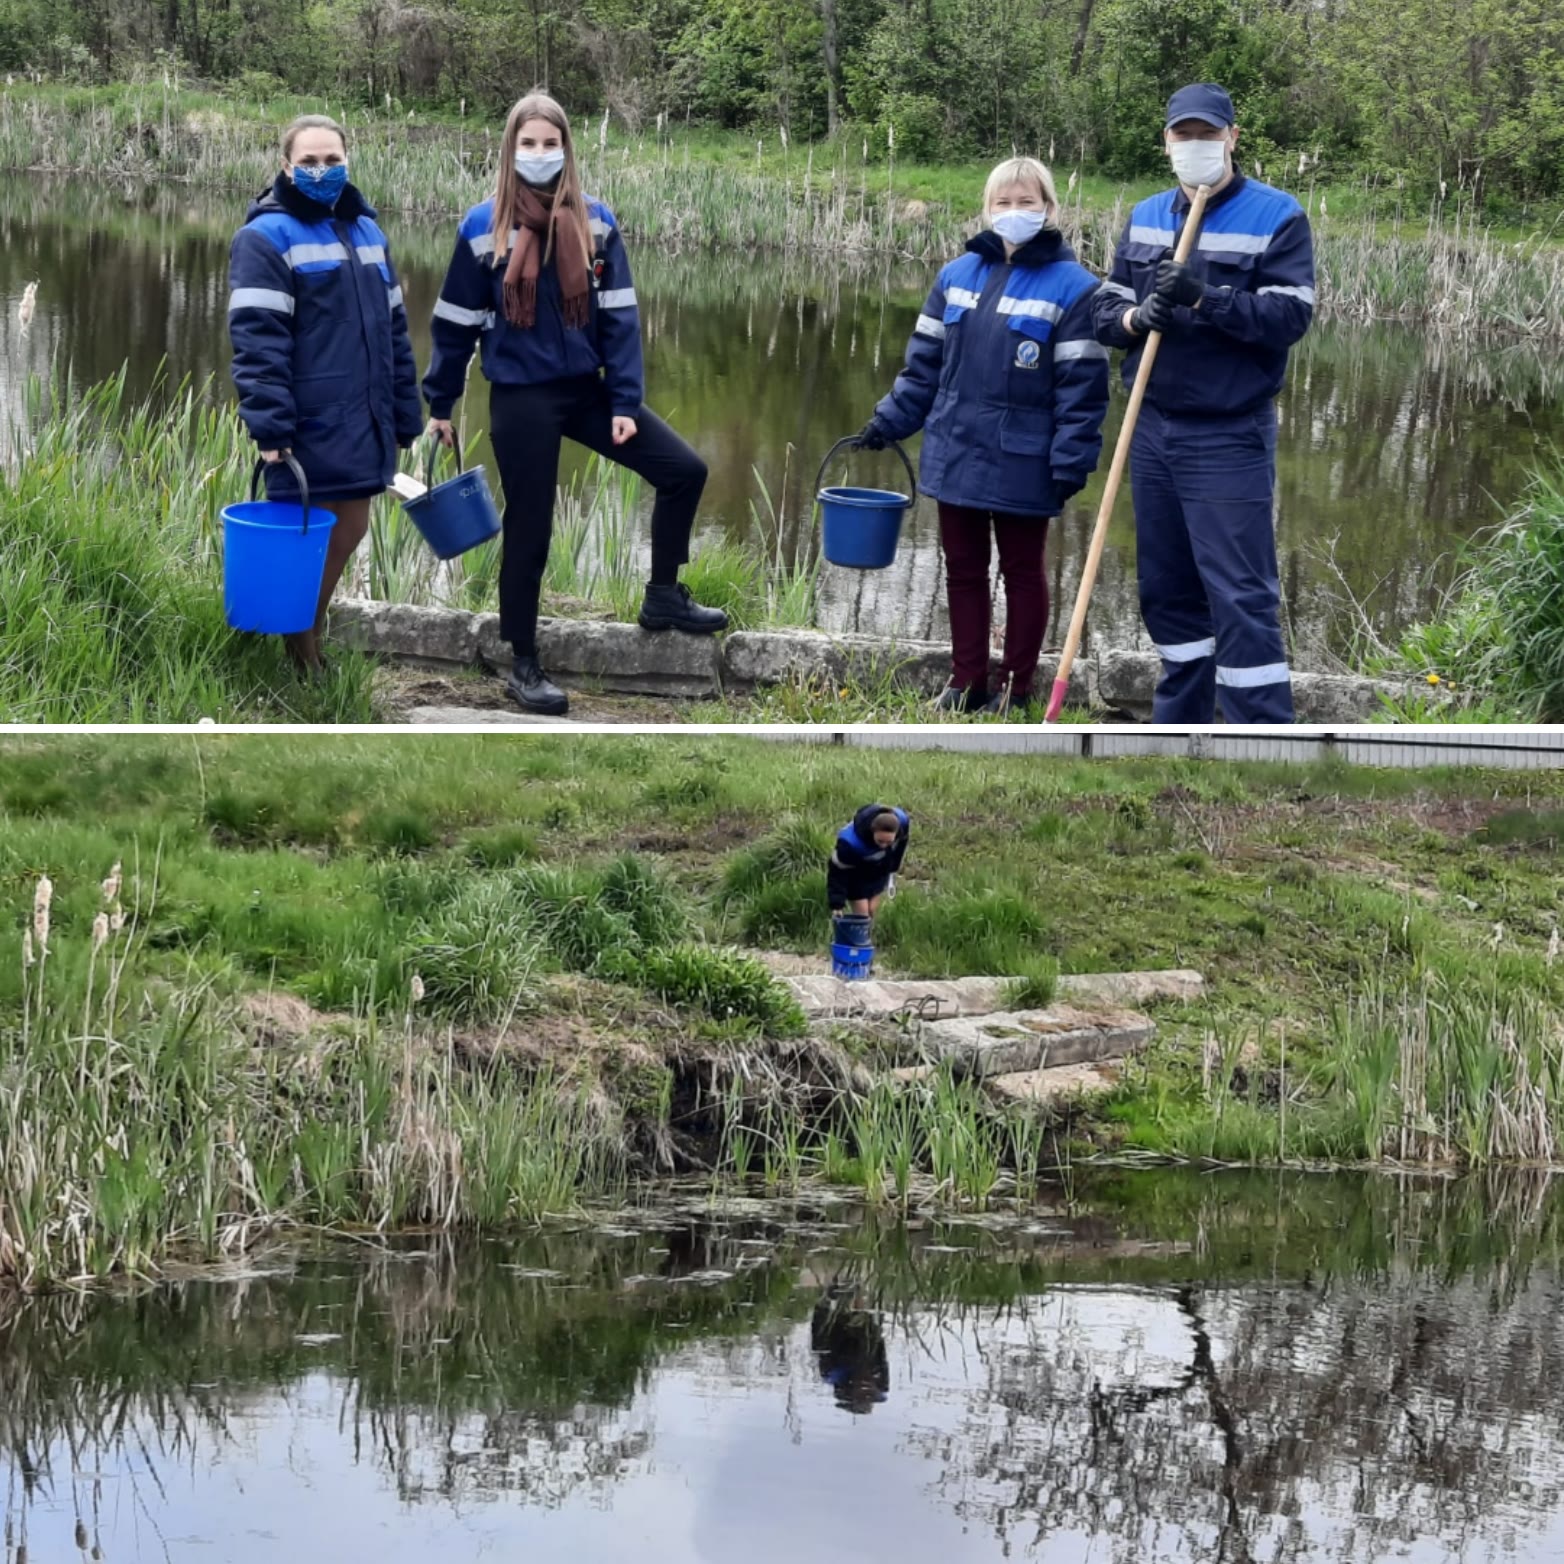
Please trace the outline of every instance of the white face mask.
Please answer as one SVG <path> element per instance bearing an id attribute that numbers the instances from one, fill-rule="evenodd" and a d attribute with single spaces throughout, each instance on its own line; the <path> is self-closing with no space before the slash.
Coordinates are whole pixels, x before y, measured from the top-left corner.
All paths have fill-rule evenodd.
<path id="1" fill-rule="evenodd" d="M 1226 144 L 1225 140 L 1201 140 L 1173 142 L 1169 144 L 1169 153 L 1174 173 L 1183 185 L 1192 188 L 1202 185 L 1213 186 L 1221 180 L 1226 170 Z"/>
<path id="2" fill-rule="evenodd" d="M 518 150 L 515 155 L 515 166 L 517 174 L 529 185 L 545 186 L 561 173 L 565 162 L 565 153 L 561 149 L 539 154 L 532 154 Z"/>
<path id="3" fill-rule="evenodd" d="M 1004 240 L 1017 247 L 1030 241 L 1047 226 L 1047 214 L 1041 210 L 1013 209 L 990 215 L 988 226 Z"/>

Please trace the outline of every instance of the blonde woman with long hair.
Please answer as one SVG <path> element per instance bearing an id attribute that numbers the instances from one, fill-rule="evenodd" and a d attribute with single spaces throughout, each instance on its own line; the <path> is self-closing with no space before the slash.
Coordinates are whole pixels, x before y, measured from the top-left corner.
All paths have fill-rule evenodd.
<path id="1" fill-rule="evenodd" d="M 999 712 L 1030 697 L 1049 612 L 1044 553 L 1049 520 L 1086 484 L 1097 463 L 1108 400 L 1108 355 L 1094 337 L 1092 305 L 1099 281 L 1077 262 L 1057 225 L 1059 202 L 1051 172 L 1037 159 L 1016 156 L 993 168 L 984 192 L 984 229 L 940 272 L 914 328 L 901 374 L 857 439 L 871 450 L 923 430 L 918 488 L 938 502 L 953 651 L 952 677 L 940 703 L 945 710 Z M 998 689 L 989 688 L 991 536 L 996 543 L 1005 587 L 1006 623 Z"/>
<path id="2" fill-rule="evenodd" d="M 475 345 L 491 388 L 490 435 L 505 495 L 503 552 L 499 586 L 501 632 L 515 653 L 507 691 L 527 711 L 563 715 L 569 700 L 539 665 L 536 640 L 539 597 L 550 545 L 561 442 L 567 438 L 634 471 L 654 487 L 650 574 L 638 621 L 644 628 L 710 635 L 727 627 L 724 613 L 697 604 L 679 580 L 708 470 L 699 455 L 645 404 L 637 301 L 622 237 L 610 208 L 582 192 L 568 117 L 552 96 L 532 91 L 511 109 L 502 141 L 495 195 L 465 215 L 433 318 L 434 355 L 422 387 L 430 410 L 429 431 L 449 445 L 453 437 L 451 420 Z"/>

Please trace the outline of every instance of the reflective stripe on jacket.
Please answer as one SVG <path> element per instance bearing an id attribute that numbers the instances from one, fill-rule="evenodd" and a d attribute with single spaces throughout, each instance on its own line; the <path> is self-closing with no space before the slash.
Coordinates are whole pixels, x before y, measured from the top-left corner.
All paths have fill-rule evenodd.
<path id="1" fill-rule="evenodd" d="M 433 318 L 433 357 L 422 386 L 433 416 L 446 418 L 461 395 L 471 354 L 480 339 L 482 371 L 491 384 L 528 385 L 601 372 L 608 385 L 613 415 L 634 416 L 644 400 L 644 381 L 637 301 L 624 244 L 612 212 L 602 202 L 586 198 L 595 261 L 589 320 L 585 329 L 568 328 L 564 322 L 557 270 L 551 258 L 539 271 L 535 325 L 523 330 L 507 322 L 503 307 L 504 264 L 494 265 L 493 200 L 472 208 L 463 219 Z"/>
<path id="2" fill-rule="evenodd" d="M 1058 491 L 1080 489 L 1097 464 L 1108 401 L 1108 357 L 1094 334 L 1092 303 L 1099 284 L 1078 262 L 1058 231 L 1047 230 L 1006 261 L 998 235 L 985 231 L 939 273 L 910 340 L 904 369 L 876 410 L 876 421 L 890 438 L 902 439 L 923 428 L 919 486 L 923 492 L 946 503 L 1024 515 L 1055 515 L 1062 504 Z"/>
<path id="3" fill-rule="evenodd" d="M 1227 415 L 1253 411 L 1276 396 L 1283 383 L 1290 348 L 1309 329 L 1315 306 L 1315 277 L 1311 233 L 1307 215 L 1292 195 L 1240 175 L 1208 202 L 1192 263 L 1209 288 L 1198 309 L 1177 307 L 1152 371 L 1147 400 L 1167 415 Z M 1149 197 L 1134 208 L 1117 247 L 1112 270 L 1096 301 L 1097 337 L 1103 344 L 1129 348 L 1122 370 L 1126 387 L 1133 382 L 1144 342 L 1123 330 L 1123 313 L 1153 292 L 1157 263 L 1172 256 L 1190 204 L 1181 187 Z"/>
<path id="4" fill-rule="evenodd" d="M 281 173 L 271 191 L 254 203 L 231 245 L 228 319 L 240 416 L 260 449 L 290 448 L 321 496 L 385 487 L 394 475 L 397 448 L 418 438 L 423 421 L 403 294 L 376 213 L 350 183 L 330 212 L 307 198 Z"/>

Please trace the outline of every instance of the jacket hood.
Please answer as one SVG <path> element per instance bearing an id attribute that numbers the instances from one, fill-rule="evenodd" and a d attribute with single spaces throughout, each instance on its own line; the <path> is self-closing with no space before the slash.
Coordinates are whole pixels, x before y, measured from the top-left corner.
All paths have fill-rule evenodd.
<path id="1" fill-rule="evenodd" d="M 252 201 L 245 218 L 247 224 L 268 213 L 282 211 L 305 223 L 317 223 L 324 220 L 340 220 L 351 222 L 362 216 L 374 219 L 377 215 L 376 210 L 370 206 L 356 186 L 349 182 L 334 206 L 328 209 L 299 191 L 285 172 L 279 172 L 270 188 Z"/>
<path id="2" fill-rule="evenodd" d="M 1059 261 L 1075 261 L 1075 254 L 1058 228 L 1046 228 L 1016 251 L 1010 259 L 1012 265 L 1039 267 Z M 965 249 L 992 263 L 1005 264 L 1004 241 L 990 229 L 985 229 L 968 241 Z"/>
<path id="3" fill-rule="evenodd" d="M 881 814 L 894 812 L 890 806 L 878 803 L 863 806 L 856 812 L 852 823 L 854 832 L 865 846 L 872 850 L 874 846 L 872 824 L 875 818 Z M 898 835 L 900 830 L 900 823 L 898 819 Z"/>

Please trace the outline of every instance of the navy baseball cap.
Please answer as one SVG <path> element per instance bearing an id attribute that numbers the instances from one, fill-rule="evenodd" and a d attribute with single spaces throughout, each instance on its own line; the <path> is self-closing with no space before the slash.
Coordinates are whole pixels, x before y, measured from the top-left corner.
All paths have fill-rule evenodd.
<path id="1" fill-rule="evenodd" d="M 1174 92 L 1168 102 L 1166 127 L 1187 119 L 1197 119 L 1224 130 L 1234 125 L 1236 118 L 1231 98 L 1223 88 L 1215 84 L 1203 83 L 1186 86 Z"/>

